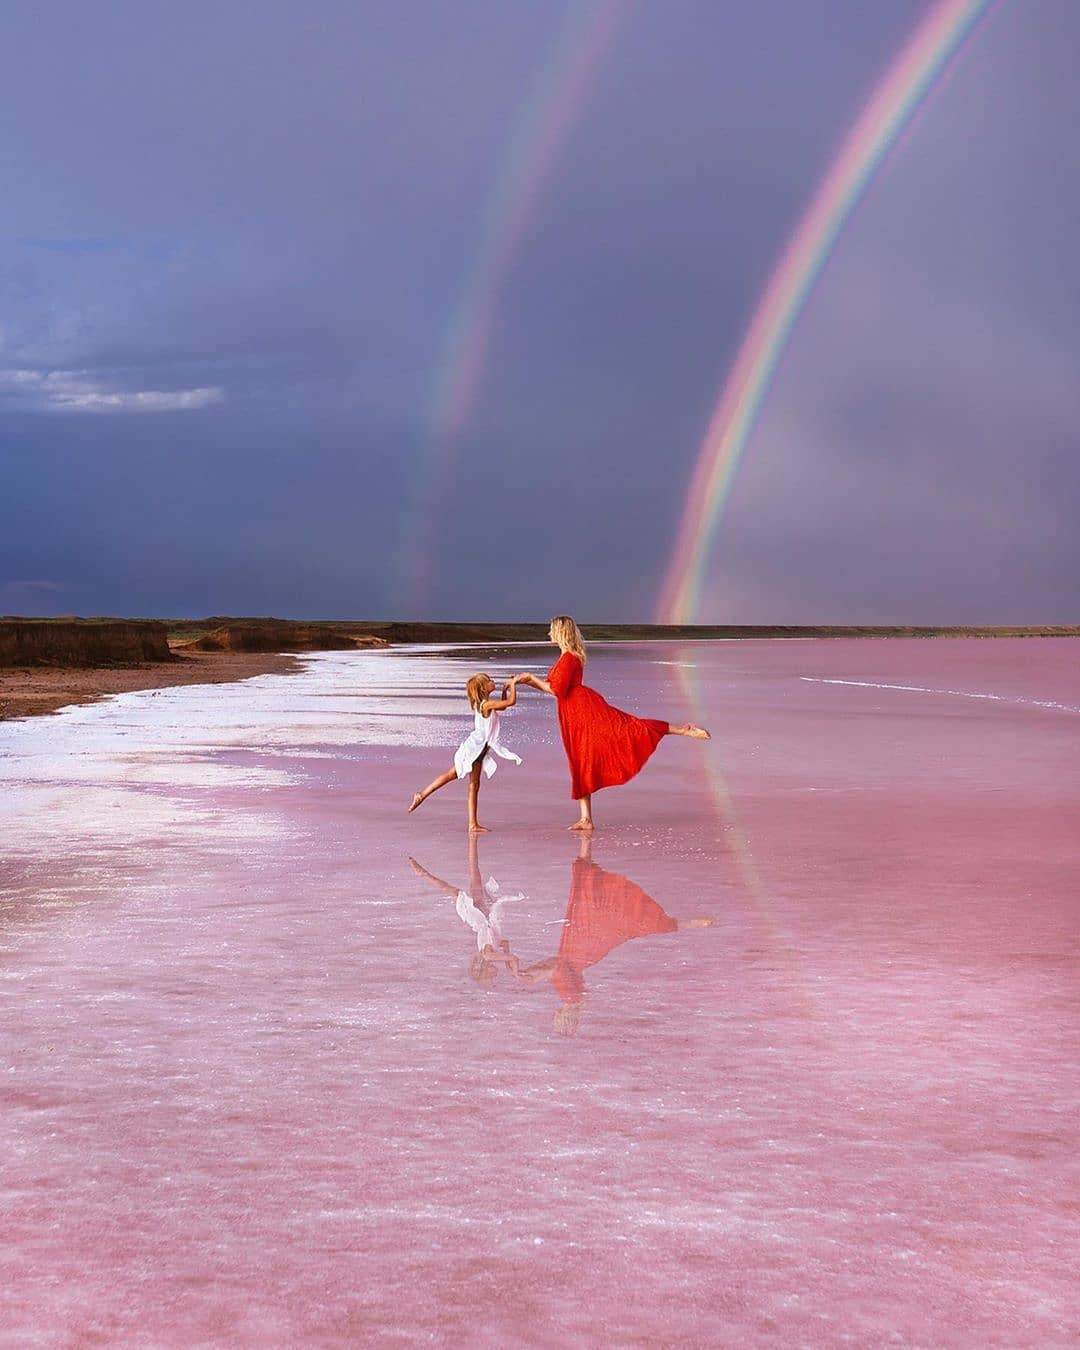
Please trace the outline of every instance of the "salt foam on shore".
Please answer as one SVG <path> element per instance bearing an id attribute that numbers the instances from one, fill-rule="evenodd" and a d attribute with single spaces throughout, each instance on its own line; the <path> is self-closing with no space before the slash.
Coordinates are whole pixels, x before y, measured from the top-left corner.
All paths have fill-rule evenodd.
<path id="1" fill-rule="evenodd" d="M 249 803 L 244 811 L 222 812 L 220 796 L 203 805 L 203 793 L 255 793 L 302 782 L 302 772 L 265 761 L 298 760 L 363 746 L 435 746 L 449 743 L 461 719 L 457 687 L 431 691 L 432 666 L 386 652 L 344 652 L 310 656 L 301 672 L 288 676 L 266 675 L 231 684 L 184 686 L 119 694 L 94 704 L 69 708 L 46 718 L 7 723 L 0 727 L 0 823 L 8 856 L 55 848 L 138 840 L 183 827 L 207 847 L 215 838 L 223 845 L 280 833 L 283 823 Z"/>

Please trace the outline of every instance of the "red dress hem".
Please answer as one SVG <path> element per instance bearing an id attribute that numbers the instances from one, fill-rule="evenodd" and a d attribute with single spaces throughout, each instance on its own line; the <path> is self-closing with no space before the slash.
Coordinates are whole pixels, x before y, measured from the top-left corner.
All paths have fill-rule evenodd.
<path id="1" fill-rule="evenodd" d="M 639 718 L 613 707 L 596 691 L 582 683 L 582 663 L 576 655 L 566 651 L 547 674 L 557 700 L 560 731 L 571 775 L 570 795 L 574 800 L 608 787 L 621 785 L 637 775 L 670 729 L 666 721 Z"/>

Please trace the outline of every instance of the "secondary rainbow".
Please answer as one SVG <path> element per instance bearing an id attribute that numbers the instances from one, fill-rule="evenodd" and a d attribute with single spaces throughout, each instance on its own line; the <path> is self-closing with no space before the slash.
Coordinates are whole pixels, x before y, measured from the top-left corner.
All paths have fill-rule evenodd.
<path id="1" fill-rule="evenodd" d="M 706 562 L 731 485 L 770 381 L 796 321 L 843 228 L 884 157 L 991 0 L 938 0 L 907 42 L 859 116 L 786 247 L 766 287 L 715 408 L 695 466 L 661 600 L 659 619 L 668 623 L 690 623 L 697 614 Z"/>
<path id="2" fill-rule="evenodd" d="M 632 0 L 596 0 L 589 4 L 572 4 L 558 41 L 533 84 L 509 138 L 501 172 L 489 201 L 473 265 L 447 331 L 437 369 L 433 407 L 412 506 L 405 517 L 401 547 L 405 612 L 414 613 L 425 602 L 438 545 L 437 514 L 449 491 L 459 442 L 481 387 L 500 297 L 534 213 L 542 187 L 586 99 L 591 78 Z"/>

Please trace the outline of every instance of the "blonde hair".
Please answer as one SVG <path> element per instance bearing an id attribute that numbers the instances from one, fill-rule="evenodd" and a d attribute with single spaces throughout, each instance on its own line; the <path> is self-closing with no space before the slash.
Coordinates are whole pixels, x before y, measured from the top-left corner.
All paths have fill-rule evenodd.
<path id="1" fill-rule="evenodd" d="M 475 710 L 480 710 L 482 704 L 487 696 L 487 692 L 483 687 L 484 682 L 490 680 L 491 677 L 484 673 L 478 673 L 468 680 L 466 686 L 466 693 L 470 706 Z"/>
<path id="2" fill-rule="evenodd" d="M 498 974 L 498 966 L 488 958 L 483 952 L 477 952 L 470 962 L 469 974 L 481 987 L 490 988 Z"/>
<path id="3" fill-rule="evenodd" d="M 581 1021 L 582 1007 L 581 1001 L 563 1005 L 554 1012 L 553 1025 L 557 1033 L 567 1038 L 576 1035 Z"/>
<path id="4" fill-rule="evenodd" d="M 587 658 L 583 637 L 578 626 L 571 616 L 564 615 L 554 616 L 551 621 L 550 630 L 552 639 L 564 652 L 569 651 L 576 655 L 584 666 Z"/>

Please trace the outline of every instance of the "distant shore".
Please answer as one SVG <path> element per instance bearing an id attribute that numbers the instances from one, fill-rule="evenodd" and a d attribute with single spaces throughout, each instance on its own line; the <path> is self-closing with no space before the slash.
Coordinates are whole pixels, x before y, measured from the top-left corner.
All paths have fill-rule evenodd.
<path id="1" fill-rule="evenodd" d="M 298 652 L 379 647 L 403 644 L 429 644 L 501 646 L 547 640 L 547 623 L 344 621 L 304 621 L 216 616 L 200 620 L 40 619 L 0 616 L 0 721 L 48 713 L 117 693 L 192 684 L 233 682 L 267 673 L 287 673 L 298 669 Z M 584 624 L 584 635 L 593 642 L 676 641 L 807 638 L 1011 638 L 1080 636 L 1080 625 L 994 626 L 844 626 Z"/>
<path id="2" fill-rule="evenodd" d="M 587 641 L 672 641 L 807 638 L 975 638 L 1080 637 L 1080 625 L 960 626 L 780 625 L 709 625 L 609 624 L 581 623 L 582 631 Z M 412 622 L 372 621 L 341 623 L 333 621 L 324 626 L 351 632 L 361 630 L 392 645 L 400 643 L 445 643 L 449 644 L 535 642 L 548 641 L 548 622 L 526 623 L 472 622 Z"/>
<path id="3" fill-rule="evenodd" d="M 30 667 L 0 668 L 0 722 L 51 713 L 66 707 L 93 702 L 112 694 L 193 684 L 213 684 L 233 682 L 263 674 L 285 674 L 300 669 L 294 654 L 218 652 L 184 655 L 169 661 L 119 665 L 65 667 L 40 665 Z"/>
<path id="4" fill-rule="evenodd" d="M 356 630 L 356 625 L 315 625 L 283 620 L 231 620 L 176 621 L 93 618 L 36 619 L 0 616 L 0 722 L 45 714 L 119 693 L 187 685 L 234 682 L 268 673 L 286 674 L 298 669 L 298 652 L 385 646 L 385 641 Z"/>

